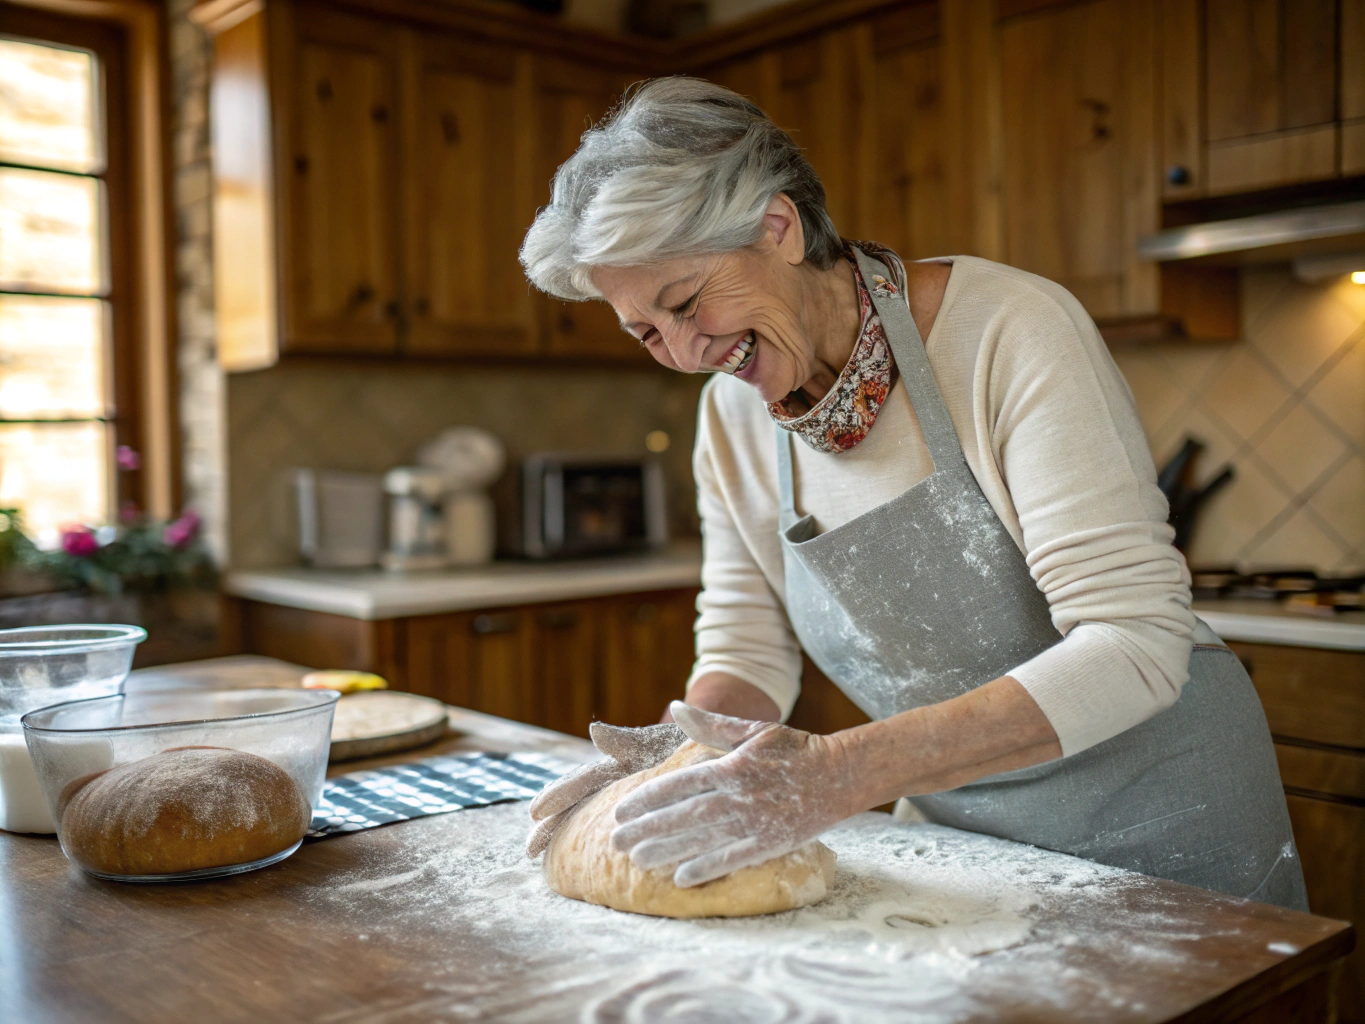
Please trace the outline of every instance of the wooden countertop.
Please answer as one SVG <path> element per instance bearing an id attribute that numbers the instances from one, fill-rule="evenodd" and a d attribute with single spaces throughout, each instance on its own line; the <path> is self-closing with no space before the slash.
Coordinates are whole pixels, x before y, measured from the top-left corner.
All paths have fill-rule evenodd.
<path id="1" fill-rule="evenodd" d="M 767 1014 L 788 1003 L 813 1021 L 903 1019 L 969 1021 L 1135 1021 L 1326 1020 L 1328 971 L 1353 945 L 1351 926 L 1093 865 L 1026 846 L 935 826 L 896 824 L 886 815 L 861 815 L 826 838 L 848 867 L 836 890 L 857 891 L 860 850 L 883 858 L 887 870 L 921 855 L 925 886 L 959 855 L 984 868 L 1001 889 L 1035 894 L 1016 906 L 1023 929 L 1006 947 L 974 956 L 924 949 L 892 956 L 867 954 L 854 974 L 832 972 L 825 954 L 811 960 L 789 943 L 772 954 L 770 938 L 819 919 L 776 918 L 738 922 L 672 922 L 619 914 L 549 895 L 519 849 L 527 827 L 524 804 L 507 804 L 421 819 L 308 843 L 284 863 L 246 875 L 192 885 L 140 886 L 97 881 L 68 864 L 54 839 L 0 833 L 0 1021 L 254 1021 L 415 1022 L 482 1019 L 524 1021 L 651 1019 L 690 1005 L 694 1020 L 733 1020 L 741 1002 Z M 448 750 L 535 749 L 579 760 L 592 754 L 584 741 L 452 708 L 455 736 L 392 761 Z M 187 683 L 291 682 L 299 669 L 269 660 L 237 658 L 186 666 Z M 132 685 L 153 685 L 176 672 L 162 669 L 133 677 Z M 384 761 L 336 765 L 343 772 Z"/>

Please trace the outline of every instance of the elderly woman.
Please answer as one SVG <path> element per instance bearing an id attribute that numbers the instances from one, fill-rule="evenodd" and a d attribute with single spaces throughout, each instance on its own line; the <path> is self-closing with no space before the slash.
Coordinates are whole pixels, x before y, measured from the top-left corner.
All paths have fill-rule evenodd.
<path id="1" fill-rule="evenodd" d="M 978 831 L 1252 899 L 1306 910 L 1303 883 L 1264 713 L 1241 663 L 1190 610 L 1189 580 L 1130 393 L 1081 304 L 1055 283 L 975 257 L 949 257 L 907 264 L 883 246 L 841 239 L 825 208 L 823 185 L 792 139 L 742 96 L 703 81 L 675 77 L 646 83 L 581 140 L 528 233 L 520 257 L 532 283 L 561 299 L 608 301 L 625 330 L 667 368 L 714 375 L 702 393 L 694 461 L 705 546 L 695 668 L 670 724 L 637 729 L 593 726 L 604 759 L 560 781 L 533 804 L 532 856 L 544 848 L 567 808 L 611 780 L 663 760 L 686 736 L 727 753 L 647 783 L 617 805 L 613 843 L 642 868 L 672 867 L 677 885 L 693 886 L 791 850 L 848 816 L 905 797 L 930 821 Z M 827 736 L 779 725 L 797 700 L 802 649 L 874 720 Z"/>

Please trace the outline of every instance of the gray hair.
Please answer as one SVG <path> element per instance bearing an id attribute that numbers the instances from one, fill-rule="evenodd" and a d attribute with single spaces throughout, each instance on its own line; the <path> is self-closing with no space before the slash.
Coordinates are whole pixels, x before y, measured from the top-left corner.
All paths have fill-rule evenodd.
<path id="1" fill-rule="evenodd" d="M 520 259 L 530 281 L 540 289 L 563 299 L 578 300 L 601 297 L 589 278 L 591 267 L 644 265 L 682 256 L 729 252 L 754 244 L 762 235 L 764 214 L 775 195 L 786 194 L 797 208 L 803 227 L 806 259 L 825 270 L 834 265 L 844 246 L 826 209 L 824 186 L 791 137 L 749 100 L 721 86 L 686 76 L 655 79 L 630 90 L 617 108 L 583 135 L 579 148 L 555 173 L 551 204 L 539 211 L 521 246 Z"/>

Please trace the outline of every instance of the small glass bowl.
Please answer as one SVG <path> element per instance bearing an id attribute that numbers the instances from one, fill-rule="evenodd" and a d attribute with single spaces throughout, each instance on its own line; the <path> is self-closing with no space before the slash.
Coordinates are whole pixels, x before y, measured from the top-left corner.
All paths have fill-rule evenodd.
<path id="1" fill-rule="evenodd" d="M 40 785 L 57 826 L 57 833 L 67 856 L 90 874 L 118 881 L 157 882 L 217 877 L 253 870 L 284 859 L 297 849 L 302 837 L 292 845 L 250 862 L 229 863 L 169 874 L 112 874 L 82 862 L 69 846 L 58 811 L 59 798 L 68 785 L 77 779 L 179 747 L 217 747 L 242 751 L 268 759 L 288 774 L 311 809 L 319 798 L 327 767 L 333 711 L 339 695 L 336 691 L 277 689 L 205 690 L 166 689 L 140 692 L 60 704 L 28 713 L 21 722 Z"/>
<path id="2" fill-rule="evenodd" d="M 140 626 L 92 624 L 42 626 L 0 630 L 0 829 L 49 834 L 55 831 L 25 745 L 19 719 L 27 712 L 71 700 L 109 696 L 118 692 L 130 669 L 135 649 L 148 635 Z"/>
<path id="3" fill-rule="evenodd" d="M 0 630 L 0 727 L 11 718 L 16 732 L 19 718 L 29 711 L 56 703 L 115 694 L 130 670 L 135 647 L 148 637 L 145 630 L 135 625 L 93 625 L 42 626 Z"/>

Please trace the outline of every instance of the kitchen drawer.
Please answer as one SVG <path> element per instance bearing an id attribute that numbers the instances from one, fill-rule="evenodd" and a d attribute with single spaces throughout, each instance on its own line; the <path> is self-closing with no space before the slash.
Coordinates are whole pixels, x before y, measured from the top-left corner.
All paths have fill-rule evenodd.
<path id="1" fill-rule="evenodd" d="M 1365 755 L 1277 742 L 1275 748 L 1283 783 L 1287 791 L 1303 794 L 1322 795 L 1346 801 L 1353 801 L 1365 808 Z"/>
<path id="2" fill-rule="evenodd" d="M 1365 751 L 1365 653 L 1263 644 L 1228 643 L 1247 668 L 1261 698 L 1271 730 L 1274 736 Z"/>

